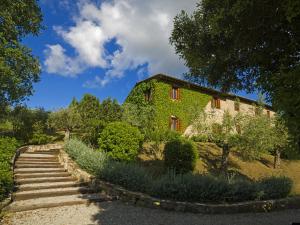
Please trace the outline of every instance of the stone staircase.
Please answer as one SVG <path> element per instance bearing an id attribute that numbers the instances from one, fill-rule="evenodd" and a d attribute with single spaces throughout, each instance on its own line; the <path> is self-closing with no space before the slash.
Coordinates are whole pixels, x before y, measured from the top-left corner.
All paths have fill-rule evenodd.
<path id="1" fill-rule="evenodd" d="M 8 206 L 6 210 L 14 212 L 61 206 L 80 204 L 84 204 L 92 202 L 96 202 L 108 200 L 106 196 L 100 194 L 94 193 L 94 191 L 88 187 L 86 183 L 81 183 L 71 176 L 58 161 L 58 150 L 46 150 L 48 151 L 25 152 L 20 154 L 15 163 L 14 176 L 16 187 L 16 192 L 13 193 L 13 202 Z"/>

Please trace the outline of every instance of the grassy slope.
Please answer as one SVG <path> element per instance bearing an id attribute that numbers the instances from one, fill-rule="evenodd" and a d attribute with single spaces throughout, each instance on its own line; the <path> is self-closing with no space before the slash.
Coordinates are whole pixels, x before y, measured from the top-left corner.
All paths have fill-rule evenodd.
<path id="1" fill-rule="evenodd" d="M 245 178 L 257 180 L 263 177 L 273 176 L 278 176 L 282 175 L 290 177 L 294 182 L 292 194 L 300 195 L 300 160 L 281 160 L 281 169 L 273 169 L 273 163 L 274 157 L 270 155 L 263 155 L 262 159 L 249 162 L 250 161 L 243 161 L 237 154 L 231 153 L 229 157 L 229 170 L 236 176 L 240 176 Z M 220 165 L 221 149 L 212 143 L 199 143 L 199 152 L 200 158 L 197 163 L 195 172 L 204 173 L 218 173 L 218 169 Z M 152 160 L 148 155 L 144 154 L 140 154 L 140 158 L 142 162 L 146 167 L 150 168 L 153 173 L 158 175 L 162 172 L 163 168 L 163 161 Z M 145 148 L 149 148 L 149 144 L 143 147 Z"/>

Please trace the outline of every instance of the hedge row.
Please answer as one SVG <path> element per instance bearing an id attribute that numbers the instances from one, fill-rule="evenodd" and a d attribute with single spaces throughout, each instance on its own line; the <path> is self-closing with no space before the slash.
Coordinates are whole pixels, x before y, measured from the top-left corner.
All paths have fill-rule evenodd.
<path id="1" fill-rule="evenodd" d="M 178 174 L 174 171 L 167 171 L 165 175 L 155 179 L 142 167 L 134 163 L 126 163 L 113 161 L 106 157 L 105 153 L 96 151 L 88 147 L 78 140 L 71 140 L 64 146 L 67 152 L 82 168 L 95 175 L 99 178 L 112 183 L 120 185 L 129 190 L 143 192 L 155 197 L 182 201 L 201 202 L 212 202 L 216 203 L 223 202 L 237 202 L 253 200 L 283 198 L 289 195 L 292 187 L 292 181 L 286 177 L 274 177 L 266 178 L 256 182 L 238 180 L 229 182 L 224 179 L 207 175 L 195 175 L 191 173 L 182 174 Z"/>
<path id="2" fill-rule="evenodd" d="M 13 174 L 11 170 L 11 161 L 14 154 L 19 144 L 15 138 L 4 137 L 0 137 L 0 201 L 1 201 L 6 198 L 13 188 Z"/>

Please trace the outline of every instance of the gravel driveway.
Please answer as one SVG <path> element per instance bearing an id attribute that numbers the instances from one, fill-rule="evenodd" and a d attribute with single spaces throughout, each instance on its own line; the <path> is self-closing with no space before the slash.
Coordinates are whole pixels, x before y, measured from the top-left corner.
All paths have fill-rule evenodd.
<path id="1" fill-rule="evenodd" d="M 300 210 L 290 210 L 268 213 L 246 214 L 218 215 L 210 215 L 174 212 L 148 208 L 136 207 L 116 201 L 114 202 L 103 202 L 99 204 L 69 206 L 23 212 L 7 215 L 2 223 L 4 225 L 97 225 L 95 224 L 102 225 L 289 225 L 293 222 L 300 222 Z"/>

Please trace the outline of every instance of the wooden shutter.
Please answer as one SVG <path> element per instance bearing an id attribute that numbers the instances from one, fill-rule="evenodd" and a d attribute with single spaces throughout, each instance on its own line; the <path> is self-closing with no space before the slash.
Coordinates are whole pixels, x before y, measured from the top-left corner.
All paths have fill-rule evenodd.
<path id="1" fill-rule="evenodd" d="M 172 85 L 169 91 L 169 95 L 170 99 L 173 99 L 172 93 L 173 89 Z"/>
<path id="2" fill-rule="evenodd" d="M 176 129 L 179 133 L 181 130 L 181 122 L 179 118 L 177 118 L 176 123 Z"/>
<path id="3" fill-rule="evenodd" d="M 180 88 L 177 88 L 177 100 L 180 100 L 180 96 L 181 98 L 180 93 Z"/>
<path id="4" fill-rule="evenodd" d="M 171 131 L 172 127 L 172 117 L 170 115 L 169 120 L 169 128 Z"/>
<path id="5" fill-rule="evenodd" d="M 211 108 L 215 108 L 215 99 L 213 97 L 211 100 Z"/>

